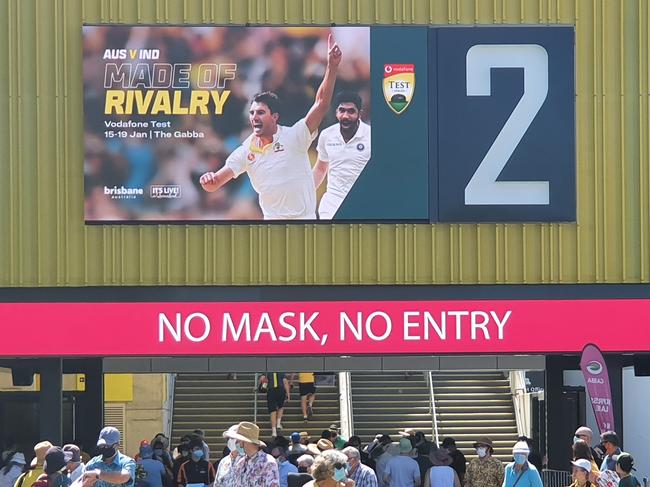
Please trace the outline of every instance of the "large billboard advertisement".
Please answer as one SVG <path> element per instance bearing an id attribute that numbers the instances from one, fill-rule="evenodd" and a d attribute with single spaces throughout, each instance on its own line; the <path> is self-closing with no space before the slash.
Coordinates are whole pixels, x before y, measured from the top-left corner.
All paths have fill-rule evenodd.
<path id="1" fill-rule="evenodd" d="M 217 223 L 252 222 L 321 222 L 575 221 L 574 47 L 572 26 L 467 28 L 379 26 L 202 26 L 85 25 L 83 29 L 85 221 L 89 223 L 190 222 Z"/>

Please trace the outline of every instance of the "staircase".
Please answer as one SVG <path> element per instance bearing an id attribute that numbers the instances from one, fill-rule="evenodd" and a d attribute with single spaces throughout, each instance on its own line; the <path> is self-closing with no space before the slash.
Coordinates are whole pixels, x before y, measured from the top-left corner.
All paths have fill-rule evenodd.
<path id="1" fill-rule="evenodd" d="M 430 439 L 432 431 L 432 417 L 430 405 L 430 392 L 424 372 L 414 372 L 407 375 L 403 372 L 387 373 L 377 373 L 351 372 L 351 383 L 354 433 L 361 438 L 362 443 L 369 443 L 378 433 L 390 435 L 396 442 L 399 438 L 398 432 L 408 427 L 425 433 Z"/>
<path id="2" fill-rule="evenodd" d="M 221 434 L 232 425 L 244 421 L 254 421 L 255 397 L 257 395 L 258 407 L 257 423 L 261 430 L 260 435 L 263 440 L 270 440 L 271 432 L 265 394 L 256 393 L 255 374 L 247 373 L 236 373 L 236 379 L 229 379 L 227 373 L 178 374 L 175 381 L 174 404 L 171 446 L 176 447 L 182 435 L 189 434 L 195 429 L 203 429 L 206 435 L 205 440 L 210 448 L 210 461 L 220 458 L 226 441 Z M 292 398 L 284 409 L 283 426 L 283 433 L 286 437 L 294 431 L 307 431 L 312 438 L 320 438 L 322 430 L 327 429 L 330 424 L 338 424 L 340 420 L 338 386 L 317 386 L 317 392 L 313 419 L 305 424 L 302 418 L 297 382 L 292 391 Z"/>
<path id="3" fill-rule="evenodd" d="M 512 448 L 518 436 L 513 402 L 508 378 L 499 372 L 489 372 L 461 373 L 443 372 L 433 374 L 433 383 L 440 442 L 445 437 L 455 437 L 457 446 L 469 459 L 477 456 L 472 444 L 480 437 L 488 436 L 493 440 L 495 456 L 504 461 L 512 461 Z"/>
<path id="4" fill-rule="evenodd" d="M 296 380 L 291 392 L 291 399 L 285 406 L 282 421 L 283 430 L 278 433 L 288 437 L 294 432 L 306 431 L 314 442 L 320 438 L 323 431 L 333 424 L 340 426 L 340 408 L 338 378 L 334 381 L 334 385 L 319 385 L 317 377 L 316 396 L 314 407 L 314 415 L 308 422 L 304 422 L 301 410 L 299 388 Z M 271 438 L 270 416 L 267 409 L 266 394 L 258 394 L 258 425 L 261 429 L 261 434 L 266 438 Z"/>
<path id="5" fill-rule="evenodd" d="M 195 429 L 202 429 L 205 433 L 205 440 L 210 448 L 210 460 L 213 461 L 220 457 L 226 441 L 221 434 L 231 426 L 241 421 L 253 421 L 254 415 L 254 374 L 237 373 L 236 380 L 228 379 L 228 373 L 212 374 L 177 374 L 175 384 L 171 447 L 177 446 L 182 436 L 190 433 Z"/>

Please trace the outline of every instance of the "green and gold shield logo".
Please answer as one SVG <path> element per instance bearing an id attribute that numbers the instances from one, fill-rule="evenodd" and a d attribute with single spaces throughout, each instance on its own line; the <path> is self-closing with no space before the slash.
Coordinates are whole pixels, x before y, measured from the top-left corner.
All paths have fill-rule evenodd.
<path id="1" fill-rule="evenodd" d="M 383 92 L 388 106 L 397 114 L 403 113 L 409 105 L 413 97 L 415 84 L 414 64 L 384 64 L 384 71 Z"/>

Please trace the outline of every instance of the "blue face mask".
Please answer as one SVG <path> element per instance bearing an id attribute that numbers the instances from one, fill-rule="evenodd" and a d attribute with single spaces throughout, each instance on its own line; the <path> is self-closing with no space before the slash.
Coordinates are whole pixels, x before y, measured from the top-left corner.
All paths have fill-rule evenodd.
<path id="1" fill-rule="evenodd" d="M 338 481 L 342 481 L 346 479 L 346 469 L 344 468 L 339 468 L 341 469 L 336 469 L 334 473 L 334 479 Z"/>
<path id="2" fill-rule="evenodd" d="M 236 449 L 239 455 L 243 456 L 244 454 L 245 456 L 245 450 L 242 444 L 236 444 Z"/>
<path id="3" fill-rule="evenodd" d="M 155 455 L 158 456 L 162 456 L 163 454 L 163 449 L 155 449 L 154 452 Z"/>
<path id="4" fill-rule="evenodd" d="M 197 451 L 192 451 L 192 459 L 196 461 L 201 460 L 199 459 L 203 458 L 203 451 L 201 450 L 195 450 Z"/>
<path id="5" fill-rule="evenodd" d="M 526 463 L 527 461 L 527 455 L 523 454 L 517 454 L 515 455 L 514 456 L 514 460 L 517 465 L 522 465 Z"/>

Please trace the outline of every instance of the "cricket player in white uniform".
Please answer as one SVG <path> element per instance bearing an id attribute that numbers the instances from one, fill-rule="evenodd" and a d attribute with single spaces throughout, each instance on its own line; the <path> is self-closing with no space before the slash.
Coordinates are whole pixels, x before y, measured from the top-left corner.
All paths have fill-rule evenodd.
<path id="1" fill-rule="evenodd" d="M 318 209 L 319 219 L 328 220 L 333 218 L 350 190 L 365 167 L 371 155 L 371 127 L 359 119 L 362 106 L 361 97 L 357 93 L 349 92 L 342 92 L 337 95 L 335 100 L 337 124 L 333 125 L 322 131 L 318 143 L 318 160 L 313 169 L 314 184 L 317 189 L 323 182 L 327 173 L 327 188 L 320 202 Z"/>
<path id="2" fill-rule="evenodd" d="M 259 196 L 259 203 L 266 220 L 316 219 L 316 197 L 308 151 L 320 125 L 330 106 L 338 68 L 342 54 L 338 45 L 333 43 L 330 35 L 328 39 L 328 50 L 327 65 L 324 77 L 316 94 L 314 103 L 305 117 L 290 127 L 279 125 L 279 99 L 275 93 L 265 92 L 254 96 L 249 112 L 249 119 L 253 132 L 227 159 L 224 167 L 217 171 L 203 174 L 199 180 L 204 190 L 212 192 L 217 190 L 226 183 L 246 171 L 256 192 Z"/>

